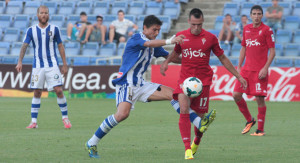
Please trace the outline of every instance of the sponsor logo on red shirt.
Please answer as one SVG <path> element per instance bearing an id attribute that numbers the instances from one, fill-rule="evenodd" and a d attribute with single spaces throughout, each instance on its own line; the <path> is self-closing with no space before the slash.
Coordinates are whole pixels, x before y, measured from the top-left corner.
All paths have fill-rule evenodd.
<path id="1" fill-rule="evenodd" d="M 256 40 L 258 39 L 253 40 L 249 39 L 246 40 L 246 45 L 247 47 L 256 46 L 260 46 L 261 44 Z"/>
<path id="2" fill-rule="evenodd" d="M 191 50 L 191 48 L 188 49 L 184 49 L 182 50 L 183 54 L 183 57 L 190 57 L 188 58 L 197 57 L 201 57 L 206 56 L 206 54 L 200 51 L 203 49 L 195 50 Z"/>

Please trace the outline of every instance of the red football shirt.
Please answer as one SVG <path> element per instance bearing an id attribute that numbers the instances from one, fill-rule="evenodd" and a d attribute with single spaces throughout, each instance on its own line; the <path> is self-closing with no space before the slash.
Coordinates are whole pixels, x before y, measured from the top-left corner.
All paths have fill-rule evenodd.
<path id="1" fill-rule="evenodd" d="M 241 45 L 245 47 L 246 49 L 245 55 L 246 57 L 245 65 L 244 65 L 243 69 L 253 71 L 260 71 L 263 67 L 267 61 L 269 48 L 274 48 L 275 46 L 275 42 L 273 32 L 271 28 L 266 25 L 262 23 L 259 27 L 255 28 L 254 29 L 253 24 L 250 24 L 244 27 L 243 34 L 243 39 L 241 43 Z"/>
<path id="2" fill-rule="evenodd" d="M 181 53 L 182 55 L 181 71 L 180 74 L 179 84 L 183 83 L 184 80 L 189 77 L 196 77 L 200 79 L 204 85 L 210 85 L 212 81 L 213 71 L 209 65 L 209 61 L 211 52 L 212 50 L 216 56 L 224 55 L 224 51 L 220 48 L 218 40 L 215 35 L 212 34 L 203 29 L 199 35 L 193 35 L 190 31 L 190 29 L 188 29 L 177 33 L 177 36 L 181 34 L 185 36 L 184 43 L 183 45 L 176 44 L 173 50 L 177 53 Z"/>

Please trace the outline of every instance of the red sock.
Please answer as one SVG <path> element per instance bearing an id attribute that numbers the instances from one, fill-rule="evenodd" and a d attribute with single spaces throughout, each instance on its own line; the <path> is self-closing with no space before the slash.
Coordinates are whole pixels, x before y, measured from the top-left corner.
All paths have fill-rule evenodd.
<path id="1" fill-rule="evenodd" d="M 198 128 L 194 126 L 194 131 L 195 135 L 194 142 L 196 145 L 199 145 L 202 137 L 203 135 L 204 134 L 200 132 Z"/>
<path id="2" fill-rule="evenodd" d="M 190 149 L 191 149 L 190 145 L 191 141 L 190 139 L 191 131 L 191 125 L 189 117 L 189 114 L 180 114 L 179 125 L 179 129 L 181 134 L 182 140 L 184 144 L 185 148 L 185 150 Z"/>
<path id="3" fill-rule="evenodd" d="M 240 111 L 244 116 L 248 123 L 249 122 L 252 120 L 252 117 L 248 109 L 246 101 L 242 98 L 240 101 L 236 102 L 236 104 L 237 104 Z"/>
<path id="4" fill-rule="evenodd" d="M 266 106 L 262 107 L 258 107 L 258 113 L 257 118 L 258 126 L 258 130 L 263 131 L 264 131 L 264 126 L 266 111 Z"/>

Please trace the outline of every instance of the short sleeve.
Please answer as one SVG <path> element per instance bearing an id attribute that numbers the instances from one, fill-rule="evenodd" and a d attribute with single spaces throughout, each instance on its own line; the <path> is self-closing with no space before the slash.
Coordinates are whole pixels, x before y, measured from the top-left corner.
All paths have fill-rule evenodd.
<path id="1" fill-rule="evenodd" d="M 127 46 L 133 46 L 133 47 L 137 46 L 141 48 L 142 46 L 142 48 L 146 48 L 144 45 L 145 42 L 150 40 L 148 39 L 143 35 L 142 36 L 139 32 L 138 34 L 133 35 L 129 41 L 130 41 L 130 44 Z"/>
<path id="2" fill-rule="evenodd" d="M 182 50 L 180 44 L 175 44 L 174 51 L 178 54 L 180 54 Z M 176 37 L 179 35 L 177 32 Z"/>
<path id="3" fill-rule="evenodd" d="M 216 36 L 215 35 L 211 36 L 213 37 L 212 40 L 212 49 L 213 53 L 217 56 L 220 56 L 224 54 L 224 52 L 222 48 L 221 48 L 218 40 Z"/>
<path id="4" fill-rule="evenodd" d="M 23 42 L 24 43 L 30 44 L 31 41 L 33 37 L 31 36 L 33 36 L 32 33 L 32 27 L 30 28 L 28 28 L 24 39 Z"/>
<path id="5" fill-rule="evenodd" d="M 161 47 L 156 47 L 158 48 L 154 48 L 154 55 L 156 58 L 159 57 L 167 56 L 169 54 L 165 49 Z"/>
<path id="6" fill-rule="evenodd" d="M 243 30 L 243 35 L 241 43 L 242 44 L 240 45 L 245 47 L 246 46 L 245 37 L 245 33 L 246 29 Z"/>
<path id="7" fill-rule="evenodd" d="M 60 31 L 58 27 L 55 27 L 54 35 L 54 39 L 57 43 L 58 44 L 62 43 Z"/>
<path id="8" fill-rule="evenodd" d="M 131 21 L 129 20 L 128 20 L 127 19 L 128 26 L 131 27 L 135 24 Z"/>
<path id="9" fill-rule="evenodd" d="M 274 48 L 275 46 L 275 40 L 274 36 L 273 31 L 270 27 L 266 32 L 265 39 L 266 37 L 266 41 L 268 48 Z"/>

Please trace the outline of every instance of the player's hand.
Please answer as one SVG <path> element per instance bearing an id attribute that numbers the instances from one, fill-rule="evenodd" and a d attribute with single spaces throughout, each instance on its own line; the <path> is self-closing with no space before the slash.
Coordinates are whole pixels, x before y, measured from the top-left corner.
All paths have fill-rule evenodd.
<path id="1" fill-rule="evenodd" d="M 241 84 L 241 86 L 245 91 L 247 88 L 247 82 L 241 75 L 238 79 L 238 80 Z"/>
<path id="2" fill-rule="evenodd" d="M 167 71 L 168 67 L 168 62 L 167 64 L 165 60 L 161 65 L 160 68 L 160 72 L 164 77 L 165 75 L 165 71 Z"/>
<path id="3" fill-rule="evenodd" d="M 68 71 L 68 69 L 67 65 L 63 65 L 61 69 L 61 73 L 62 73 L 64 77 Z"/>
<path id="4" fill-rule="evenodd" d="M 182 45 L 184 42 L 184 40 L 182 40 L 186 37 L 184 35 L 180 35 L 178 36 L 173 38 L 171 42 L 173 44 L 178 44 Z"/>
<path id="5" fill-rule="evenodd" d="M 18 62 L 18 63 L 15 68 L 17 71 L 17 72 L 21 72 L 22 70 L 22 63 Z"/>
<path id="6" fill-rule="evenodd" d="M 258 77 L 259 79 L 263 79 L 267 76 L 268 72 L 268 69 L 264 68 L 262 68 L 259 73 Z"/>

